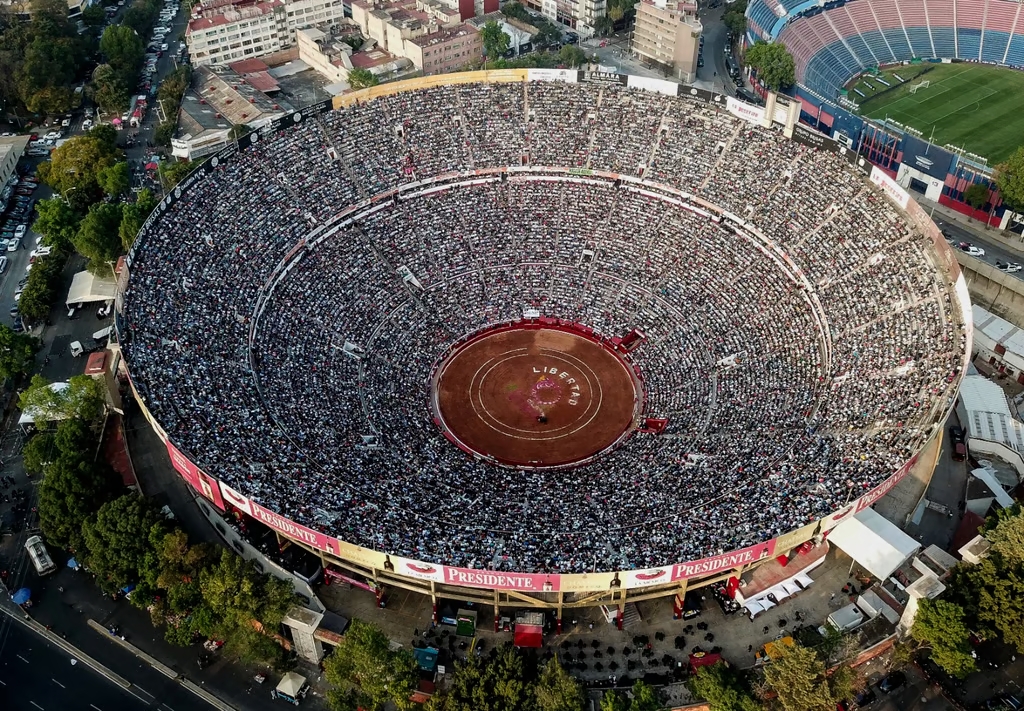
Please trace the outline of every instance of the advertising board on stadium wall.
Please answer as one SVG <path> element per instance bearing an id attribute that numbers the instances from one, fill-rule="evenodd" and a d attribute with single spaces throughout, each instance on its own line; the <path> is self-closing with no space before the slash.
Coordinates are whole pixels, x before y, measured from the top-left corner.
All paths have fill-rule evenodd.
<path id="1" fill-rule="evenodd" d="M 252 512 L 252 517 L 260 522 L 290 538 L 297 540 L 319 550 L 337 555 L 337 548 L 332 537 L 326 535 L 294 522 L 289 519 L 261 506 L 250 500 L 249 502 Z"/>
<path id="2" fill-rule="evenodd" d="M 737 117 L 752 123 L 760 125 L 763 121 L 765 114 L 765 108 L 751 105 L 739 101 L 732 97 L 728 97 L 726 106 L 728 111 Z"/>
<path id="3" fill-rule="evenodd" d="M 611 85 L 626 86 L 629 76 L 613 72 L 600 71 L 580 70 L 578 73 L 577 82 L 582 83 Z"/>
<path id="4" fill-rule="evenodd" d="M 873 166 L 869 178 L 871 182 L 880 188 L 889 198 L 903 209 L 907 208 L 909 201 L 909 193 L 905 190 L 882 170 L 876 166 Z"/>
<path id="5" fill-rule="evenodd" d="M 219 482 L 198 468 L 168 440 L 165 442 L 172 465 L 189 483 L 192 487 L 215 505 L 221 510 L 225 509 L 224 503 L 220 493 Z"/>
<path id="6" fill-rule="evenodd" d="M 448 584 L 476 588 L 514 590 L 528 592 L 543 592 L 558 591 L 560 587 L 560 576 L 556 574 L 542 574 L 520 573 L 473 569 L 467 569 L 444 566 L 444 582 Z"/>
<path id="7" fill-rule="evenodd" d="M 531 81 L 540 81 L 576 83 L 579 75 L 578 70 L 558 69 L 551 69 L 535 68 L 527 70 L 527 78 Z"/>
<path id="8" fill-rule="evenodd" d="M 627 75 L 627 87 L 634 88 L 671 96 L 677 96 L 681 85 L 666 80 L 632 75 Z"/>

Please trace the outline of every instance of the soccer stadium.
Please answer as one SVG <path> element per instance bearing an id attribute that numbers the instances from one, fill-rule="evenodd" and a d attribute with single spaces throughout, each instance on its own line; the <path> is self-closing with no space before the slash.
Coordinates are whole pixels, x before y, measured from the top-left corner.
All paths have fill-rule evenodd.
<path id="1" fill-rule="evenodd" d="M 825 136 L 796 124 L 799 106 L 772 95 L 764 108 L 661 80 L 566 70 L 510 70 L 456 74 L 385 84 L 292 114 L 209 158 L 158 205 L 129 253 L 116 324 L 133 391 L 182 476 L 220 511 L 251 517 L 340 570 L 435 595 L 553 608 L 624 602 L 629 596 L 677 594 L 818 544 L 842 518 L 871 505 L 899 482 L 940 434 L 970 353 L 972 328 L 966 283 L 945 240 L 927 216 L 891 178 Z"/>
<path id="2" fill-rule="evenodd" d="M 747 8 L 749 42 L 759 39 L 782 42 L 794 56 L 798 96 L 811 103 L 836 102 L 874 119 L 892 118 L 943 144 L 960 146 L 993 162 L 1004 159 L 1022 140 L 1024 122 L 1013 98 L 1018 95 L 1022 74 L 1014 71 L 998 71 L 998 67 L 1024 68 L 1024 20 L 1021 3 L 1007 0 L 839 0 L 822 4 L 805 0 L 752 0 Z M 878 72 L 879 67 L 894 66 L 891 71 Z M 865 74 L 866 80 L 852 81 Z"/>

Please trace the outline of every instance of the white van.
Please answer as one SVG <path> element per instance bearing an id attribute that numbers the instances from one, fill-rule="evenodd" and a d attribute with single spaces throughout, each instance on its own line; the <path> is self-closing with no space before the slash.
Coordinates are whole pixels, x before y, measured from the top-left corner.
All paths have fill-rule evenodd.
<path id="1" fill-rule="evenodd" d="M 40 576 L 47 575 L 56 571 L 56 567 L 49 555 L 44 543 L 39 536 L 29 537 L 24 545 L 37 572 Z"/>

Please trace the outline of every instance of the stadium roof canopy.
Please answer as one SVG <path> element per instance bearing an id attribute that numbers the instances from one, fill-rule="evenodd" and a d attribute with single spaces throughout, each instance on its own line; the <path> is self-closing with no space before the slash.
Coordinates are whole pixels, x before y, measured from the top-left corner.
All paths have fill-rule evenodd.
<path id="1" fill-rule="evenodd" d="M 87 271 L 75 273 L 66 302 L 68 306 L 93 302 L 114 300 L 116 291 L 116 281 L 94 275 Z"/>
<path id="2" fill-rule="evenodd" d="M 1013 416 L 1001 386 L 982 375 L 969 375 L 964 378 L 960 393 L 961 401 L 966 412 L 966 424 L 970 437 L 1001 444 L 1018 453 L 1024 452 L 1024 425 Z"/>
<path id="3" fill-rule="evenodd" d="M 872 509 L 867 508 L 835 527 L 828 536 L 828 541 L 841 549 L 878 579 L 886 579 L 909 558 L 920 550 L 920 544 L 889 521 Z"/>

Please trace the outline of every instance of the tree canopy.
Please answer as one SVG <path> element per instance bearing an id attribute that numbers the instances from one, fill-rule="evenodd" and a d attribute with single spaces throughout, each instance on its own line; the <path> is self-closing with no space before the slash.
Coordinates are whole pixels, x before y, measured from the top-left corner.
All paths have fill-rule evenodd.
<path id="1" fill-rule="evenodd" d="M 929 646 L 931 659 L 951 675 L 957 678 L 964 678 L 976 669 L 975 661 L 971 654 L 972 650 L 969 640 L 969 631 L 965 622 L 965 614 L 962 608 L 950 601 L 922 599 L 910 631 L 913 638 L 920 643 Z"/>
<path id="2" fill-rule="evenodd" d="M 99 584 L 106 592 L 113 592 L 129 584 L 138 583 L 141 578 L 156 577 L 158 566 L 157 545 L 169 531 L 167 522 L 152 501 L 134 493 L 130 493 L 103 504 L 92 518 L 86 520 L 82 531 L 87 550 L 86 560 L 89 567 L 96 575 Z"/>
<path id="3" fill-rule="evenodd" d="M 37 258 L 28 276 L 28 280 L 18 303 L 19 311 L 26 323 L 35 324 L 44 321 L 49 315 L 53 301 L 56 297 L 61 278 L 61 274 L 66 258 L 63 252 L 55 251 L 43 257 Z"/>
<path id="4" fill-rule="evenodd" d="M 501 58 L 508 51 L 510 44 L 510 38 L 496 21 L 491 20 L 485 23 L 481 30 L 484 53 L 486 61 L 492 61 Z"/>
<path id="5" fill-rule="evenodd" d="M 827 675 L 824 661 L 814 649 L 796 644 L 792 646 L 779 645 L 779 651 L 764 668 L 764 689 L 775 694 L 775 701 L 782 711 L 834 711 L 837 703 L 850 696 L 853 690 L 853 677 L 848 673 Z"/>
<path id="6" fill-rule="evenodd" d="M 1017 212 L 1024 212 L 1024 145 L 1015 151 L 1005 162 L 996 166 L 995 179 L 1004 202 Z"/>
<path id="7" fill-rule="evenodd" d="M 747 24 L 745 13 L 747 6 L 747 0 L 737 0 L 728 6 L 723 16 L 722 20 L 734 39 L 740 37 L 746 32 Z"/>
<path id="8" fill-rule="evenodd" d="M 775 91 L 792 85 L 795 80 L 795 66 L 793 58 L 784 45 L 778 42 L 770 43 L 759 40 L 747 49 L 745 60 L 747 64 L 757 70 L 758 77 L 771 89 Z"/>
<path id="9" fill-rule="evenodd" d="M 144 188 L 138 193 L 134 202 L 125 203 L 122 207 L 122 218 L 119 228 L 119 235 L 122 250 L 126 252 L 130 249 L 143 225 L 151 212 L 155 208 L 157 201 L 151 190 Z"/>
<path id="10" fill-rule="evenodd" d="M 607 690 L 600 703 L 600 711 L 659 711 L 664 707 L 653 688 L 641 680 L 636 680 L 630 690 L 630 698 L 626 698 L 615 690 Z"/>
<path id="11" fill-rule="evenodd" d="M 25 333 L 15 333 L 12 328 L 4 324 L 0 324 L 0 379 L 13 379 L 28 374 L 34 365 L 34 356 L 40 344 L 37 339 Z"/>
<path id="12" fill-rule="evenodd" d="M 750 692 L 740 674 L 729 668 L 726 664 L 720 662 L 713 665 L 699 668 L 696 674 L 689 679 L 688 686 L 694 696 L 707 701 L 712 711 L 759 711 L 760 705 Z"/>
<path id="13" fill-rule="evenodd" d="M 576 45 L 565 45 L 558 51 L 559 59 L 567 66 L 573 68 L 581 66 L 587 63 L 587 57 L 585 52 Z"/>
<path id="14" fill-rule="evenodd" d="M 72 240 L 78 229 L 79 217 L 63 200 L 58 197 L 40 200 L 35 204 L 39 215 L 32 228 L 43 236 L 43 243 L 65 252 L 69 252 L 73 248 Z"/>
<path id="15" fill-rule="evenodd" d="M 973 183 L 964 191 L 963 196 L 964 202 L 976 209 L 980 209 L 989 200 L 989 188 L 985 185 L 981 183 Z"/>
<path id="16" fill-rule="evenodd" d="M 112 165 L 119 160 L 119 151 L 105 140 L 105 134 L 89 134 L 72 137 L 52 152 L 50 160 L 41 164 L 38 169 L 39 178 L 59 193 L 75 208 L 83 211 L 102 197 L 103 191 L 98 180 L 98 172 Z"/>
<path id="17" fill-rule="evenodd" d="M 111 274 L 112 270 L 110 263 L 115 262 L 122 252 L 122 244 L 120 234 L 120 225 L 122 217 L 122 207 L 118 204 L 99 202 L 92 205 L 81 223 L 73 241 L 76 251 L 90 260 L 90 266 L 95 267 L 96 271 Z"/>
<path id="18" fill-rule="evenodd" d="M 379 85 L 379 79 L 370 70 L 363 68 L 354 68 L 348 73 L 347 82 L 352 90 L 357 90 Z"/>
<path id="19" fill-rule="evenodd" d="M 103 386 L 98 380 L 86 375 L 73 376 L 68 381 L 68 387 L 60 389 L 50 388 L 51 382 L 40 375 L 35 375 L 31 380 L 29 387 L 19 395 L 19 406 L 22 411 L 30 410 L 37 413 L 45 413 L 53 422 L 76 418 L 89 423 L 97 421 L 104 411 L 105 401 Z"/>
<path id="20" fill-rule="evenodd" d="M 579 711 L 584 708 L 586 697 L 582 684 L 567 672 L 555 656 L 544 666 L 537 680 L 534 691 L 538 711 Z"/>
<path id="21" fill-rule="evenodd" d="M 353 704 L 364 707 L 369 711 L 379 711 L 389 703 L 401 711 L 408 711 L 415 705 L 408 699 L 416 688 L 417 674 L 415 660 L 407 650 L 390 650 L 390 641 L 383 631 L 371 623 L 353 619 L 341 643 L 324 663 L 325 676 L 334 688 L 328 693 L 328 704 L 336 711 L 353 708 Z"/>

